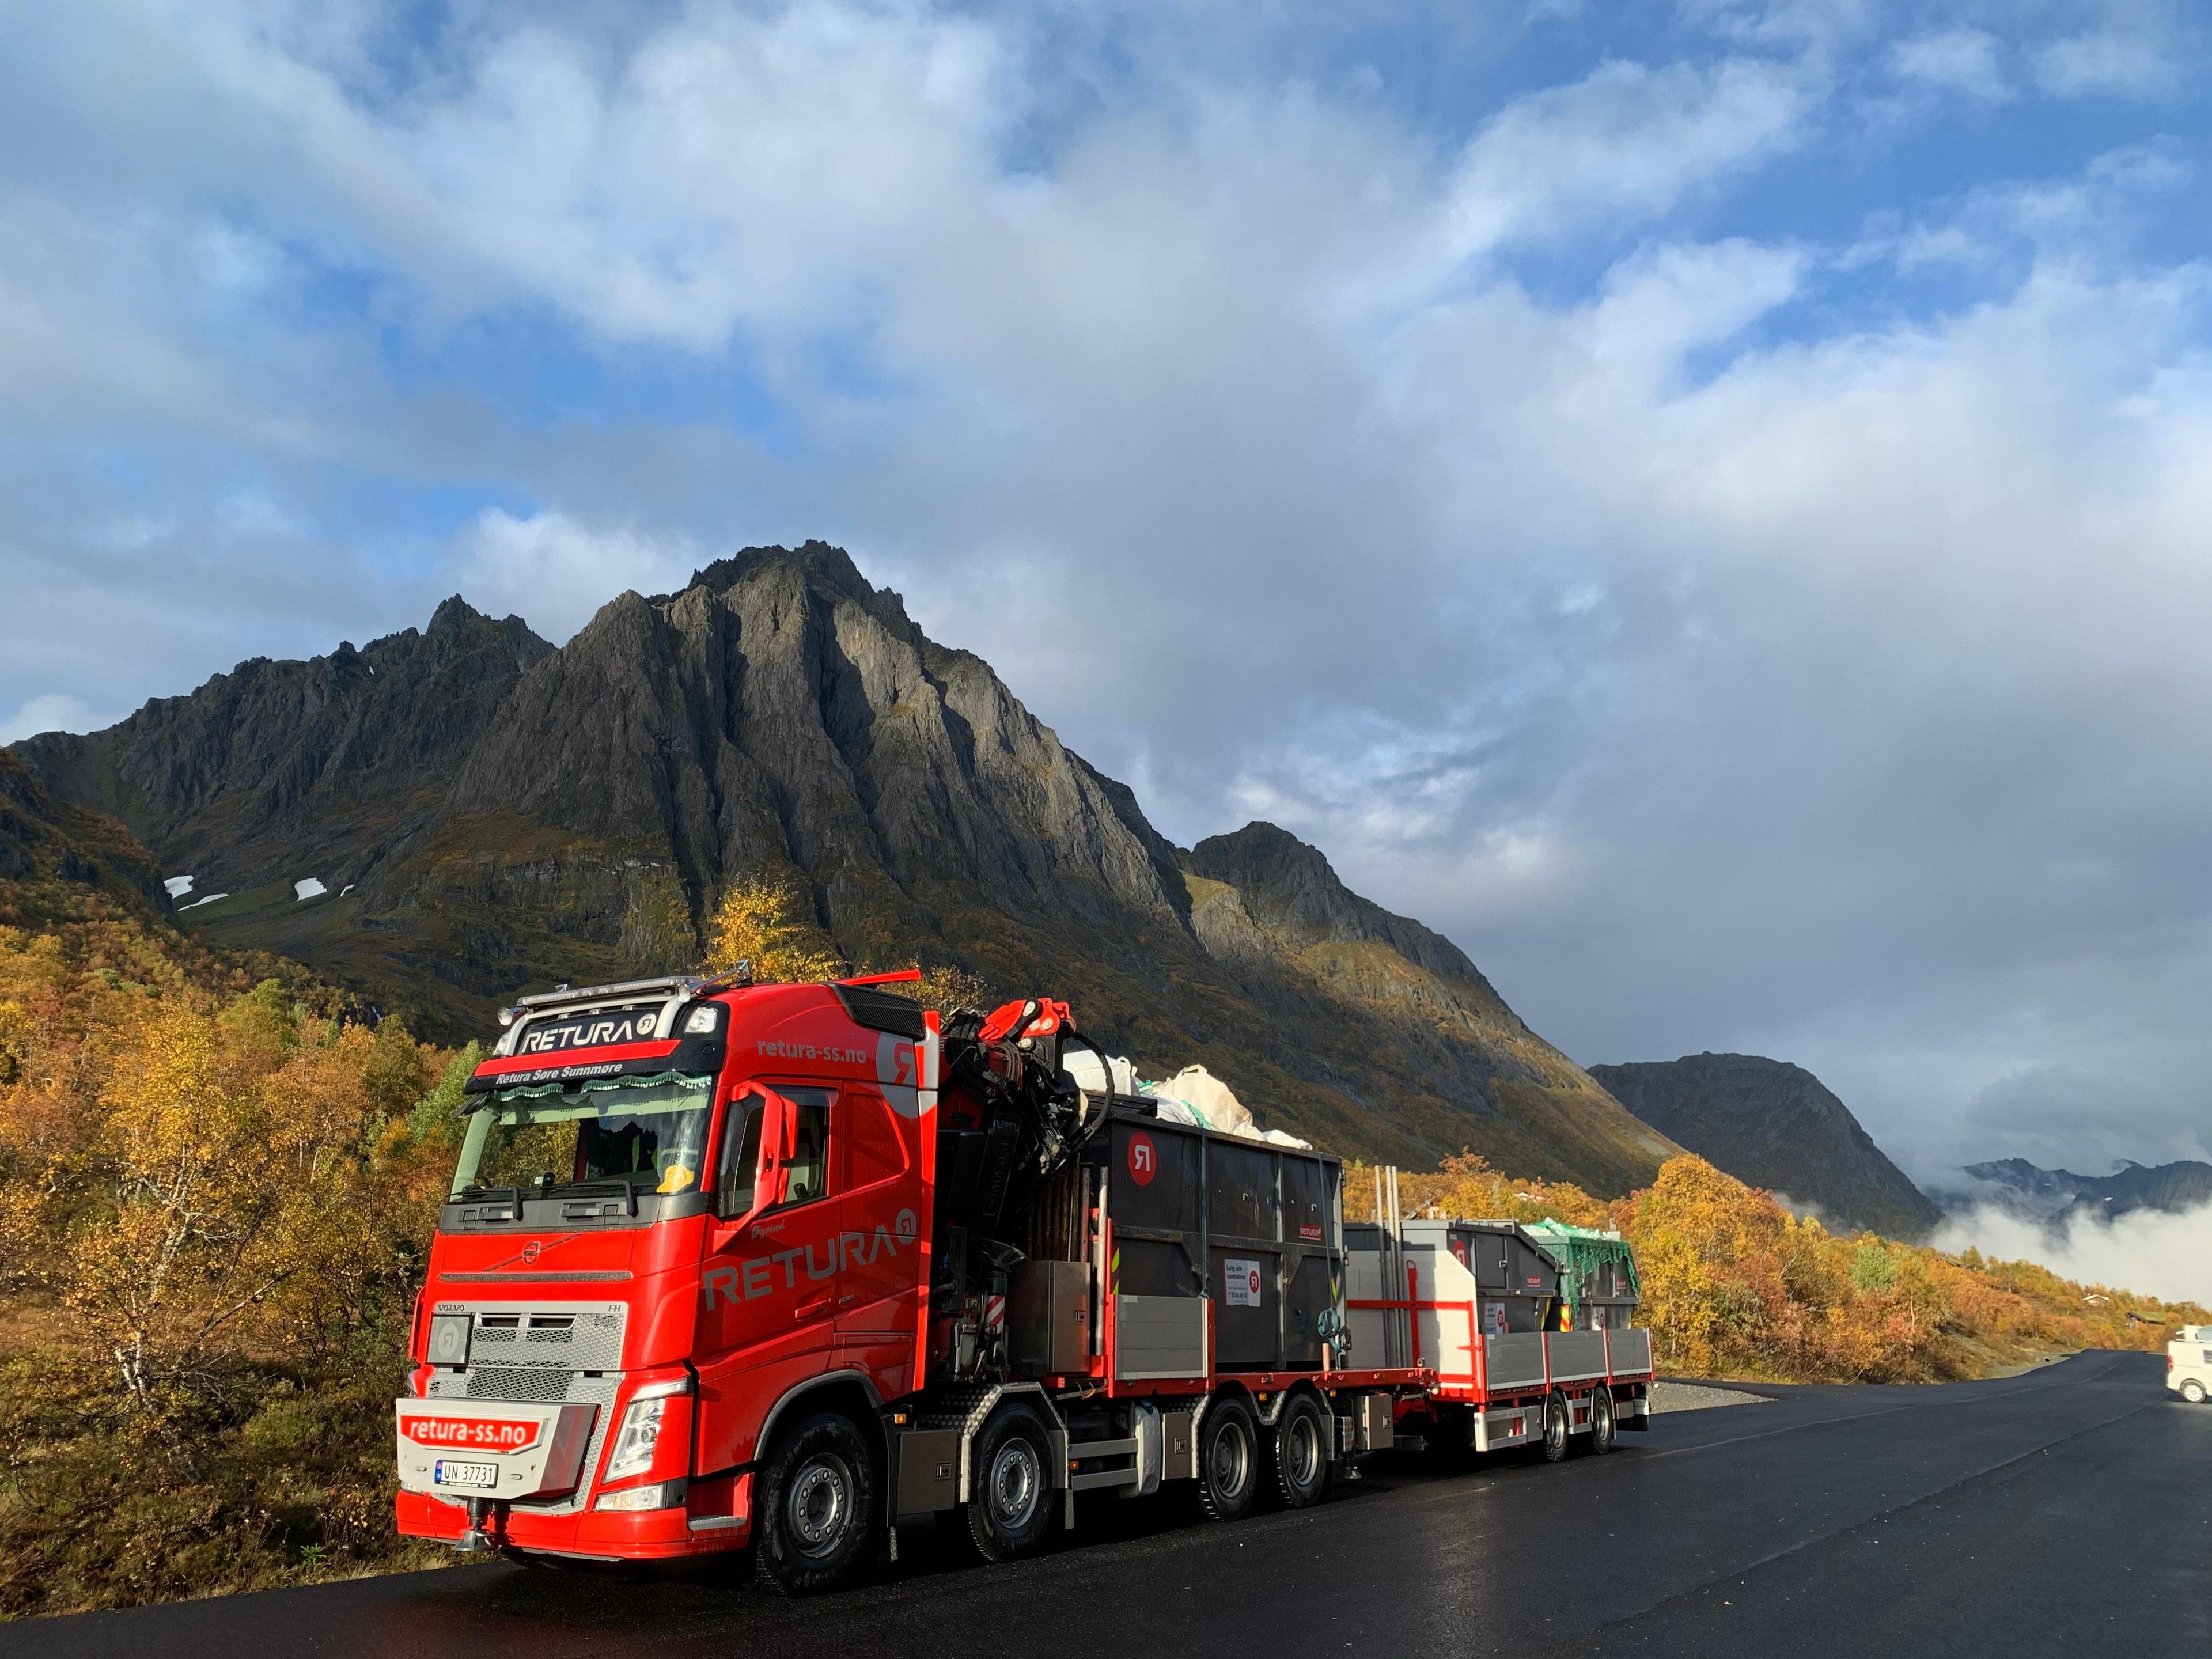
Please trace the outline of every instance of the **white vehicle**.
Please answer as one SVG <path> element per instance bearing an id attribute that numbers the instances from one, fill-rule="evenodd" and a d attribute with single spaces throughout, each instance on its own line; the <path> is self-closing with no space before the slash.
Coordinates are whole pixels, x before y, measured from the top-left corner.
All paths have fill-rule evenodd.
<path id="1" fill-rule="evenodd" d="M 2212 1395 L 2212 1326 L 2183 1327 L 2178 1337 L 2167 1344 L 2168 1370 L 2166 1386 L 2191 1404 L 2201 1404 Z"/>

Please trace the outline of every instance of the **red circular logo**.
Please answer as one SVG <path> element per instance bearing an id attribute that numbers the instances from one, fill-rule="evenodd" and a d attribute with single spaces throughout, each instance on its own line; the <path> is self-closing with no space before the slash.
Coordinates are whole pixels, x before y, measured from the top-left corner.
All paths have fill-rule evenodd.
<path id="1" fill-rule="evenodd" d="M 1127 1163 L 1131 1179 L 1139 1186 L 1149 1186 L 1157 1174 L 1157 1153 L 1154 1145 L 1147 1134 L 1141 1131 L 1133 1131 L 1127 1141 Z"/>
<path id="2" fill-rule="evenodd" d="M 521 1261 L 526 1265 L 532 1264 L 538 1259 L 542 1248 L 539 1241 L 532 1240 L 526 1243 L 520 1253 Z"/>

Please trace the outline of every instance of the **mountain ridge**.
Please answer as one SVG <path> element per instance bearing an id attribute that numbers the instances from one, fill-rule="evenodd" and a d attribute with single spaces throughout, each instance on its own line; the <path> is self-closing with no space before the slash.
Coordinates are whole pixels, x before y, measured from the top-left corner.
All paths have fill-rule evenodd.
<path id="1" fill-rule="evenodd" d="M 2120 1168 L 2104 1176 L 2082 1176 L 2067 1170 L 2046 1170 L 2019 1158 L 1966 1164 L 1960 1171 L 1977 1183 L 1973 1188 L 1937 1194 L 1949 1210 L 1966 1210 L 1990 1201 L 2045 1221 L 2061 1222 L 2077 1215 L 2092 1215 L 2108 1219 L 2142 1211 L 2176 1213 L 2212 1202 L 2212 1164 L 2194 1160 L 2179 1160 L 2154 1166 L 2122 1159 Z"/>
<path id="2" fill-rule="evenodd" d="M 481 1034 L 495 1006 L 525 984 L 614 978 L 696 960 L 702 921 L 728 883 L 761 874 L 797 884 L 824 933 L 856 964 L 945 961 L 1003 988 L 1069 995 L 1094 1033 L 1152 1066 L 1206 1062 L 1268 1117 L 1337 1150 L 1425 1165 L 1468 1146 L 1517 1170 L 1617 1193 L 1645 1182 L 1673 1148 L 1521 1022 L 1456 945 L 1344 890 L 1320 852 L 1266 824 L 1177 850 L 1149 823 L 1134 793 L 1066 748 L 978 656 L 931 641 L 893 591 L 872 587 L 843 550 L 814 541 L 796 549 L 750 548 L 706 566 L 672 595 L 619 594 L 562 647 L 449 599 L 431 625 L 300 663 L 255 661 L 88 737 L 38 736 L 14 749 L 55 797 L 103 805 L 151 846 L 167 870 L 233 896 L 183 917 L 213 941 L 284 951 L 444 1036 Z"/>
<path id="3" fill-rule="evenodd" d="M 1708 1052 L 1674 1060 L 1592 1066 L 1589 1072 L 1634 1115 L 1738 1179 L 1812 1206 L 1832 1221 L 1906 1239 L 1923 1238 L 1941 1221 L 1942 1211 L 1883 1153 L 1841 1100 L 1806 1068 L 1761 1056 Z"/>

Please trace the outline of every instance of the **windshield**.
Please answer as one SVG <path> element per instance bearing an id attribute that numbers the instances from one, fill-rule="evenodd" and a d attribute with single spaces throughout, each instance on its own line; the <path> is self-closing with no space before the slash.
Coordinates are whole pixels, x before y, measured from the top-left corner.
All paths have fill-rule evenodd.
<path id="1" fill-rule="evenodd" d="M 456 1199 L 490 1188 L 515 1188 L 532 1194 L 620 1182 L 635 1193 L 677 1194 L 696 1188 L 713 1097 L 710 1079 L 665 1073 L 654 1076 L 596 1079 L 578 1083 L 499 1091 L 471 1120 L 450 1194 Z"/>

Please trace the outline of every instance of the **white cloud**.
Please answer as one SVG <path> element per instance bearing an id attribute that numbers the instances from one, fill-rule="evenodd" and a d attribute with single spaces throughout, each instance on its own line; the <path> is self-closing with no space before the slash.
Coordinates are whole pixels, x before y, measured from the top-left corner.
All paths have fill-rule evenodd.
<path id="1" fill-rule="evenodd" d="M 2046 91 L 2061 97 L 2111 96 L 2130 98 L 2164 98 L 2179 90 L 2183 69 L 2163 40 L 2150 31 L 2106 29 L 2075 35 L 2049 43 L 2034 55 L 2036 80 Z"/>
<path id="2" fill-rule="evenodd" d="M 460 541 L 454 569 L 465 598 L 491 614 L 520 613 L 544 637 L 562 643 L 611 597 L 626 590 L 655 593 L 677 591 L 693 571 L 707 562 L 683 536 L 651 534 L 627 526 L 591 526 L 560 512 L 541 512 L 523 519 L 491 507 L 479 514 Z"/>
<path id="3" fill-rule="evenodd" d="M 2109 1222 L 2091 1216 L 2074 1218 L 2062 1230 L 2053 1230 L 2002 1208 L 1985 1206 L 1946 1222 L 1930 1241 L 1935 1249 L 1953 1254 L 1972 1246 L 1989 1259 L 2034 1261 L 2074 1281 L 2212 1308 L 2212 1204 L 2179 1213 L 2138 1210 Z"/>
<path id="4" fill-rule="evenodd" d="M 22 703 L 0 726 L 0 745 L 40 733 L 52 731 L 86 732 L 112 723 L 115 716 L 96 714 L 85 702 L 71 694 L 51 693 L 37 696 Z"/>
<path id="5" fill-rule="evenodd" d="M 2196 998 L 2212 990 L 2200 851 L 2212 814 L 2212 690 L 2199 641 L 2212 429 L 2202 267 L 2136 264 L 2124 232 L 2183 152 L 2132 143 L 2111 164 L 1974 174 L 1957 203 L 1885 202 L 1896 236 L 1834 255 L 1837 218 L 1778 199 L 1864 174 L 1834 90 L 1911 80 L 1989 94 L 2026 65 L 2081 88 L 2087 57 L 1951 29 L 1893 43 L 1844 3 L 1692 8 L 1730 46 L 1571 67 L 1557 84 L 1418 123 L 1380 76 L 1258 76 L 1119 55 L 1104 21 L 827 3 L 622 15 L 473 10 L 419 63 L 375 9 L 52 12 L 0 78 L 9 187 L 0 263 L 0 416 L 26 444 L 65 432 L 70 464 L 6 457 L 7 696 L 170 693 L 236 659 L 419 623 L 451 585 L 560 639 L 622 587 L 663 592 L 733 542 L 836 538 L 940 636 L 972 647 L 1185 840 L 1262 811 L 1322 842 L 1355 886 L 1455 933 L 1537 1027 L 1592 1060 L 1743 1047 L 1811 1063 L 1902 1152 L 2008 1131 L 1970 1116 L 1993 1080 L 2061 1064 L 2176 1102 L 2212 1060 Z M 1966 286 L 1944 312 L 1881 284 L 1879 260 Z M 719 420 L 721 395 L 773 405 L 774 439 L 742 439 Z M 548 349 L 478 359 L 507 330 Z"/>
<path id="6" fill-rule="evenodd" d="M 1554 238 L 1601 219 L 1627 226 L 1662 216 L 1692 191 L 1706 188 L 1795 143 L 1819 93 L 1816 81 L 1799 67 L 1756 58 L 1730 58 L 1707 68 L 1681 63 L 1658 69 L 1623 60 L 1604 63 L 1577 83 L 1525 95 L 1498 112 L 1467 147 L 1447 187 L 1438 230 L 1440 262 L 1451 266 L 1517 240 Z"/>
<path id="7" fill-rule="evenodd" d="M 1984 102 L 1997 102 L 2009 95 L 2010 89 L 2002 68 L 1998 39 L 1981 29 L 1960 27 L 1918 35 L 1893 44 L 1889 56 L 1893 70 L 1900 79 L 1943 90 L 1955 91 Z"/>

